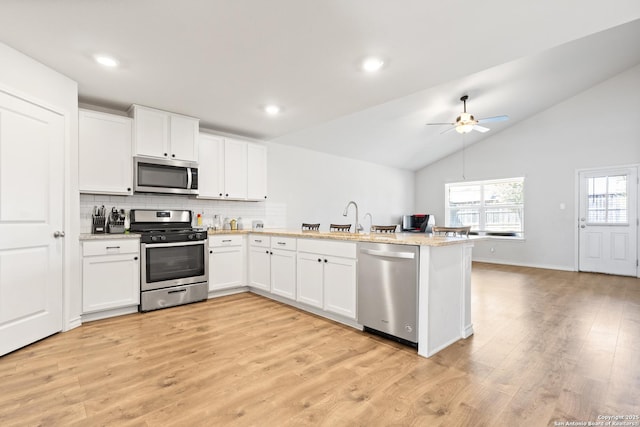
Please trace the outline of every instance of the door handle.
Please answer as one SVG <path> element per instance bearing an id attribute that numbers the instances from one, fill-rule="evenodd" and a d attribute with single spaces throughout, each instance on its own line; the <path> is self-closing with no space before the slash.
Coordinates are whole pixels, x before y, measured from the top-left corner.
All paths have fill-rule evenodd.
<path id="1" fill-rule="evenodd" d="M 403 252 L 395 252 L 378 250 L 368 249 L 361 249 L 360 252 L 366 254 L 377 256 L 393 258 L 410 259 L 415 259 L 415 253 Z"/>
<path id="2" fill-rule="evenodd" d="M 586 228 L 586 224 L 585 226 L 584 224 L 579 227 L 581 228 Z"/>
<path id="3" fill-rule="evenodd" d="M 56 231 L 53 233 L 53 237 L 56 238 L 60 238 L 65 237 L 65 232 L 63 231 Z"/>

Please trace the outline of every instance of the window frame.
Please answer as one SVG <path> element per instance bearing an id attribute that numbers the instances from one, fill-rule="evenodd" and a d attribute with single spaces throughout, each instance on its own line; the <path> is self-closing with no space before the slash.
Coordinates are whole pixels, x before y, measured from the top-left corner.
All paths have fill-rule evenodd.
<path id="1" fill-rule="evenodd" d="M 486 235 L 514 239 L 523 239 L 525 234 L 525 177 L 512 177 L 508 178 L 470 181 L 453 182 L 445 184 L 445 226 L 459 226 L 460 224 L 452 225 L 450 221 L 452 210 L 469 210 L 477 212 L 478 218 L 478 226 L 472 226 L 471 234 Z M 496 205 L 486 204 L 485 197 L 485 186 L 489 185 L 510 182 L 519 182 L 522 186 L 521 203 L 516 203 L 500 204 Z M 486 219 L 487 213 L 497 208 L 520 210 L 521 225 L 521 229 L 506 230 L 502 231 L 491 230 L 487 230 Z M 464 206 L 451 206 L 449 197 L 451 187 L 462 187 L 464 186 L 468 187 L 479 186 L 480 200 L 479 204 Z M 502 233 L 512 233 L 516 234 L 513 236 L 503 236 Z"/>

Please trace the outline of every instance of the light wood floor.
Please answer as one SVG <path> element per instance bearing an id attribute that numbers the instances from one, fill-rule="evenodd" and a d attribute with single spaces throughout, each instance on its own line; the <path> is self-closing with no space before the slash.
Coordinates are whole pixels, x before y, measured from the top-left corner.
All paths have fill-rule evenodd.
<path id="1" fill-rule="evenodd" d="M 475 335 L 451 346 L 430 359 L 420 358 L 415 351 L 252 294 L 241 294 L 147 314 L 136 314 L 89 323 L 69 332 L 59 334 L 0 358 L 0 425 L 88 426 L 103 425 L 167 425 L 186 426 L 253 425 L 260 426 L 309 425 L 524 426 L 544 426 L 567 420 L 597 421 L 599 415 L 640 415 L 640 283 L 639 279 L 482 264 L 473 264 L 473 316 Z"/>

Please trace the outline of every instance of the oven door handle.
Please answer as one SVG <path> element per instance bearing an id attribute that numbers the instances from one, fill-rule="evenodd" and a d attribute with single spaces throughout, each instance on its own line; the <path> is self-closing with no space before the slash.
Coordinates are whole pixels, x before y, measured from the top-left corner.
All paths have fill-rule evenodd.
<path id="1" fill-rule="evenodd" d="M 153 243 L 149 244 L 147 243 L 143 243 L 140 245 L 144 248 L 150 248 L 167 247 L 186 246 L 201 245 L 205 246 L 207 242 L 207 240 L 200 240 L 202 241 L 185 242 L 163 243 Z"/>

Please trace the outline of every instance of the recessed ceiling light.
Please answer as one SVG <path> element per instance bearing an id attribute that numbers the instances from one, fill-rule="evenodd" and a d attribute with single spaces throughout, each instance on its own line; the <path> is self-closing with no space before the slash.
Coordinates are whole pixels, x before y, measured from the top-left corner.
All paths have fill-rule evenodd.
<path id="1" fill-rule="evenodd" d="M 370 58 L 365 59 L 362 64 L 363 71 L 364 70 L 368 72 L 374 72 L 379 70 L 383 67 L 384 63 L 382 59 L 374 57 L 370 57 Z"/>
<path id="2" fill-rule="evenodd" d="M 115 67 L 119 64 L 117 60 L 112 57 L 104 55 L 95 55 L 94 58 L 98 63 L 104 66 L 109 67 Z"/>
<path id="3" fill-rule="evenodd" d="M 275 105 L 271 104 L 273 105 L 268 105 L 264 107 L 264 110 L 267 114 L 272 115 L 278 115 L 276 114 L 280 113 L 281 109 L 279 106 Z"/>

